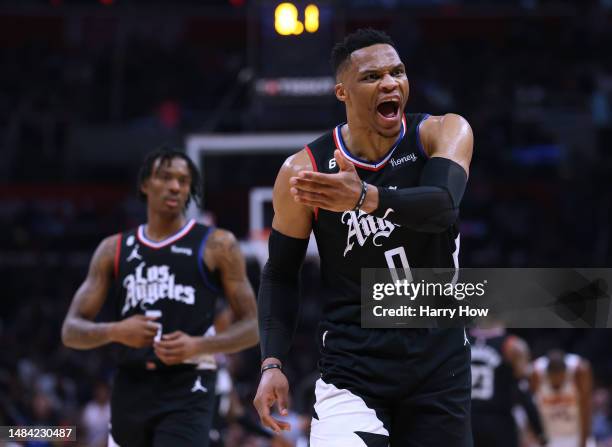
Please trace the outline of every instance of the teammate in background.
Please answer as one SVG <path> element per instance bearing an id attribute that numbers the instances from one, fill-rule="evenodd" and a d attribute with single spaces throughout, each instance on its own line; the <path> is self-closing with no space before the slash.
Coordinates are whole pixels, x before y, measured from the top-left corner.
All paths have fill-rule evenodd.
<path id="1" fill-rule="evenodd" d="M 592 385 L 593 379 L 589 362 L 574 354 L 567 354 L 560 350 L 552 350 L 545 356 L 536 359 L 531 378 L 531 384 L 543 421 L 545 431 L 549 440 L 548 447 L 594 447 L 594 442 L 591 437 L 591 415 Z"/>
<path id="2" fill-rule="evenodd" d="M 469 124 L 459 115 L 430 116 L 422 113 L 404 114 L 410 88 L 405 68 L 389 36 L 371 29 L 355 31 L 334 47 L 332 57 L 336 78 L 335 95 L 346 107 L 347 123 L 341 124 L 286 160 L 276 179 L 273 197 L 274 215 L 269 243 L 269 259 L 264 268 L 258 301 L 262 357 L 262 375 L 254 403 L 263 424 L 279 432 L 290 428 L 288 423 L 271 416 L 270 407 L 277 403 L 281 416 L 287 416 L 289 382 L 282 370 L 296 325 L 298 312 L 298 279 L 311 231 L 315 234 L 321 261 L 321 273 L 327 299 L 318 333 L 321 354 L 310 440 L 312 447 L 331 446 L 471 446 L 470 417 L 470 349 L 463 329 L 363 329 L 360 324 L 361 268 L 403 268 L 406 273 L 412 267 L 457 267 L 459 246 L 457 226 L 458 209 L 465 189 L 474 141 Z"/>
<path id="3" fill-rule="evenodd" d="M 185 218 L 186 207 L 192 199 L 198 202 L 200 197 L 200 176 L 193 162 L 180 151 L 162 149 L 147 155 L 139 174 L 138 187 L 141 198 L 147 203 L 147 223 L 135 229 L 108 237 L 101 242 L 93 256 L 87 277 L 75 294 L 62 328 L 62 340 L 66 346 L 77 349 L 90 349 L 115 342 L 121 345 L 118 370 L 115 377 L 111 403 L 111 434 L 108 444 L 128 447 L 151 446 L 207 446 L 214 407 L 215 366 L 212 353 L 235 352 L 255 345 L 258 340 L 254 294 L 246 275 L 245 263 L 235 238 L 230 232 L 205 226 Z M 220 293 L 226 296 L 236 321 L 221 334 L 203 336 L 213 323 L 216 298 Z M 116 295 L 116 321 L 105 323 L 93 322 L 110 290 Z"/>
<path id="4" fill-rule="evenodd" d="M 519 435 L 512 411 L 515 404 L 521 405 L 525 411 L 532 429 L 541 445 L 546 444 L 540 417 L 530 392 L 528 383 L 530 363 L 529 349 L 525 341 L 516 336 L 507 334 L 503 324 L 494 322 L 484 327 L 478 327 L 469 331 L 474 340 L 471 346 L 472 358 L 472 428 L 475 447 L 519 447 Z"/>

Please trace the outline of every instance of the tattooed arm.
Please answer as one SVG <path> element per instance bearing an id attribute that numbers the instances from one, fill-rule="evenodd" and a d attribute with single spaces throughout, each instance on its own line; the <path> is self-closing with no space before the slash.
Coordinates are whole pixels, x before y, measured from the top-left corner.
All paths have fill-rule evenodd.
<path id="1" fill-rule="evenodd" d="M 247 276 L 245 261 L 236 239 L 232 233 L 226 230 L 216 229 L 209 237 L 204 254 L 204 261 L 211 271 L 218 269 L 221 275 L 221 280 L 225 294 L 234 316 L 234 322 L 223 332 L 210 337 L 190 336 L 181 331 L 177 331 L 163 336 L 161 341 L 154 344 L 156 354 L 165 364 L 177 364 L 197 354 L 232 353 L 254 346 L 259 340 L 257 325 L 255 296 Z"/>
<path id="2" fill-rule="evenodd" d="M 227 299 L 234 316 L 234 323 L 225 331 L 214 337 L 208 337 L 204 347 L 204 352 L 236 352 L 256 345 L 259 340 L 256 317 L 256 308 L 255 295 L 246 273 L 246 264 L 235 236 L 229 231 L 218 229 L 210 237 L 207 246 L 208 251 L 211 256 L 209 265 L 212 271 L 216 268 L 220 271 L 222 285 Z"/>
<path id="3" fill-rule="evenodd" d="M 62 342 L 68 347 L 76 349 L 92 349 L 113 342 L 118 342 L 133 347 L 139 347 L 150 346 L 156 333 L 158 324 L 153 322 L 151 317 L 136 315 L 119 322 L 99 323 L 93 321 L 104 303 L 112 280 L 115 254 L 119 235 L 114 235 L 103 240 L 97 248 L 90 263 L 88 275 L 75 294 L 62 327 Z"/>

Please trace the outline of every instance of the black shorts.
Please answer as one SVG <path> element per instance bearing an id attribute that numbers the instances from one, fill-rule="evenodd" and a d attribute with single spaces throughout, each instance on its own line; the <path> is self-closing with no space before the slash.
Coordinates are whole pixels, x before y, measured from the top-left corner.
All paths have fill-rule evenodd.
<path id="1" fill-rule="evenodd" d="M 315 391 L 316 399 L 311 430 L 311 447 L 343 446 L 394 447 L 472 447 L 470 413 L 471 391 L 470 348 L 462 329 L 363 329 L 359 327 L 323 324 L 319 338 L 322 356 L 320 362 L 321 378 L 317 382 Z"/>
<path id="2" fill-rule="evenodd" d="M 115 376 L 111 401 L 111 431 L 112 441 L 117 445 L 123 447 L 163 447 L 167 446 L 178 447 L 205 447 L 209 445 L 209 432 L 214 412 L 216 375 L 214 371 L 200 370 L 149 371 L 120 369 Z"/>
<path id="3" fill-rule="evenodd" d="M 506 414 L 498 413 L 485 413 L 479 412 L 472 412 L 474 447 L 487 447 L 491 446 L 498 447 L 519 447 L 518 433 L 515 420 L 510 411 Z"/>

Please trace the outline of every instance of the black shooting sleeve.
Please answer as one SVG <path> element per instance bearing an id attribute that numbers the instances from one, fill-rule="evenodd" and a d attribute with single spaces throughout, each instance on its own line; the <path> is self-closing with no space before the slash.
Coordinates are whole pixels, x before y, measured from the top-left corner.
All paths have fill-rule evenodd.
<path id="1" fill-rule="evenodd" d="M 262 360 L 271 357 L 275 357 L 284 362 L 289 350 L 297 324 L 299 311 L 299 279 L 300 271 L 306 252 L 309 239 L 300 239 L 287 236 L 273 229 L 269 239 L 269 258 L 263 269 L 258 297 L 258 317 Z"/>
<path id="2" fill-rule="evenodd" d="M 442 232 L 456 222 L 459 212 L 459 206 L 467 184 L 467 175 L 465 170 L 457 163 L 449 159 L 441 157 L 432 157 L 426 163 L 421 174 L 419 186 L 394 190 L 378 186 L 379 206 L 372 214 L 399 225 L 421 232 Z"/>
<path id="3" fill-rule="evenodd" d="M 540 441 L 545 440 L 545 434 L 540 414 L 534 401 L 532 393 L 530 392 L 527 380 L 523 379 L 517 383 L 516 394 L 517 403 L 523 407 L 528 419 L 530 427 Z"/>

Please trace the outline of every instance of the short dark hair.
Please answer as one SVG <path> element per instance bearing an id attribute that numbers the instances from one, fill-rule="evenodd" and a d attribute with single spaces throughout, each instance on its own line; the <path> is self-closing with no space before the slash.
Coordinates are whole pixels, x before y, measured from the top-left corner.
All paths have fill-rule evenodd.
<path id="1" fill-rule="evenodd" d="M 548 360 L 547 372 L 551 374 L 564 372 L 566 370 L 565 355 L 563 351 L 558 349 L 554 349 L 547 354 Z"/>
<path id="2" fill-rule="evenodd" d="M 395 44 L 389 35 L 382 31 L 369 28 L 361 28 L 346 36 L 342 42 L 339 42 L 333 47 L 331 55 L 331 63 L 335 76 L 339 71 L 350 58 L 351 53 L 362 48 L 377 44 L 388 44 L 395 48 Z"/>
<path id="3" fill-rule="evenodd" d="M 165 146 L 163 146 L 147 154 L 139 170 L 138 177 L 137 191 L 140 199 L 146 203 L 148 197 L 141 191 L 141 187 L 145 181 L 151 177 L 155 163 L 159 159 L 160 166 L 164 163 L 168 163 L 175 158 L 179 158 L 183 160 L 187 163 L 191 178 L 190 193 L 186 203 L 186 207 L 189 205 L 192 199 L 198 207 L 201 207 L 202 189 L 202 183 L 200 174 L 197 168 L 193 162 L 183 151 Z"/>

